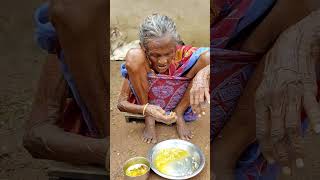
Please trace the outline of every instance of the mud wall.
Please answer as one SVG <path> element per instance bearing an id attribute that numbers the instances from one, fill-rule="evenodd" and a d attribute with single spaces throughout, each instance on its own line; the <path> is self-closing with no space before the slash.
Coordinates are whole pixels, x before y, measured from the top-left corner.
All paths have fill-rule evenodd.
<path id="1" fill-rule="evenodd" d="M 111 8 L 110 25 L 113 26 L 115 25 L 119 27 L 121 31 L 127 33 L 128 39 L 126 40 L 130 41 L 138 39 L 138 28 L 140 24 L 146 16 L 156 12 L 162 14 L 168 15 L 170 17 L 176 22 L 178 31 L 180 33 L 181 37 L 186 44 L 191 44 L 195 46 L 209 46 L 210 42 L 210 34 L 209 30 L 210 12 L 209 10 L 211 1 L 207 0 L 139 0 L 111 0 L 110 5 Z"/>

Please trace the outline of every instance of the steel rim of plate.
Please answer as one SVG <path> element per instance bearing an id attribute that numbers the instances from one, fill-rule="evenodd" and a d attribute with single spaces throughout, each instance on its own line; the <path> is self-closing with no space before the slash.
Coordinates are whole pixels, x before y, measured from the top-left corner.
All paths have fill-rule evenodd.
<path id="1" fill-rule="evenodd" d="M 200 148 L 196 145 L 187 141 L 186 141 L 179 139 L 170 139 L 161 142 L 153 146 L 149 151 L 148 155 L 148 159 L 150 163 L 150 166 L 152 170 L 153 171 L 158 175 L 165 178 L 175 180 L 188 179 L 194 177 L 200 173 L 203 169 L 205 165 L 205 158 L 203 153 Z M 154 167 L 153 162 L 152 155 L 155 148 L 161 144 L 169 142 L 170 141 L 179 141 L 189 145 L 193 146 L 198 153 L 199 153 L 200 159 L 200 164 L 199 168 L 190 175 L 184 176 L 172 176 L 164 174 L 159 171 Z M 201 163 L 202 162 L 204 163 Z"/>

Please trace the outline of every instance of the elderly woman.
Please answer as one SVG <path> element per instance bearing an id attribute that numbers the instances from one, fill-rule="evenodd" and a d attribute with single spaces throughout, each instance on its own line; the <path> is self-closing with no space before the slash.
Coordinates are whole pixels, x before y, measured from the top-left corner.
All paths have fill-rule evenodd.
<path id="1" fill-rule="evenodd" d="M 197 118 L 190 108 L 190 102 L 189 95 L 190 87 L 189 83 L 198 72 L 210 63 L 209 53 L 208 48 L 197 48 L 190 46 L 179 45 L 180 39 L 176 29 L 176 25 L 169 17 L 158 14 L 152 14 L 146 18 L 140 27 L 140 44 L 141 48 L 130 50 L 127 54 L 125 64 L 122 65 L 122 75 L 126 78 L 123 83 L 121 94 L 120 93 L 118 108 L 122 111 L 138 114 L 143 114 L 145 117 L 144 141 L 148 143 L 156 143 L 157 141 L 155 126 L 156 121 L 167 123 L 176 122 L 178 135 L 182 139 L 189 140 L 192 136 L 191 131 L 185 126 L 185 121 L 190 121 Z"/>

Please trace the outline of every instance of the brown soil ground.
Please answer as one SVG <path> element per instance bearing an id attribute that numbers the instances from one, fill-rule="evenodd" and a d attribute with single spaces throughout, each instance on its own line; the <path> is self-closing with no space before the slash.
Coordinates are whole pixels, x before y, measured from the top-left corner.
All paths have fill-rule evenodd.
<path id="1" fill-rule="evenodd" d="M 111 69 L 110 74 L 112 78 L 110 88 L 111 92 L 110 97 L 111 95 L 111 179 L 123 179 L 123 173 L 122 168 L 125 161 L 133 157 L 140 156 L 147 157 L 148 151 L 152 148 L 153 144 L 148 144 L 143 142 L 142 139 L 144 124 L 139 122 L 135 123 L 133 122 L 129 123 L 125 121 L 124 115 L 116 108 L 117 100 L 120 90 L 122 82 L 119 71 L 121 62 L 111 62 Z M 209 156 L 210 152 L 209 125 L 209 118 L 208 114 L 195 122 L 188 123 L 188 126 L 192 131 L 195 135 L 191 141 L 193 143 L 199 146 L 204 153 L 206 159 L 206 163 L 205 167 L 201 173 L 193 179 L 200 180 L 209 179 L 210 172 L 209 171 L 210 167 Z M 171 139 L 177 139 L 178 137 L 175 126 L 169 126 L 157 124 L 157 133 L 159 142 L 164 140 Z M 151 172 L 150 180 L 161 179 L 162 178 Z"/>
<path id="2" fill-rule="evenodd" d="M 2 1 L 0 8 L 0 96 L 0 179 L 21 180 L 26 180 L 47 179 L 45 172 L 46 167 L 46 163 L 39 160 L 34 160 L 22 146 L 23 125 L 30 111 L 33 95 L 45 55 L 35 44 L 33 33 L 33 10 L 43 1 L 39 0 L 23 1 L 14 0 L 12 1 Z"/>

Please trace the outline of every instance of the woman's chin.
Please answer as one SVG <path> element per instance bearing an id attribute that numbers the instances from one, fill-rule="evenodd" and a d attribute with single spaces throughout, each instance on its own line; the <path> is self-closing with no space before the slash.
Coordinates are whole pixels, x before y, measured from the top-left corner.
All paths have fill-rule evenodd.
<path id="1" fill-rule="evenodd" d="M 157 70 L 156 71 L 160 74 L 166 74 L 168 72 L 168 68 L 157 68 Z"/>

